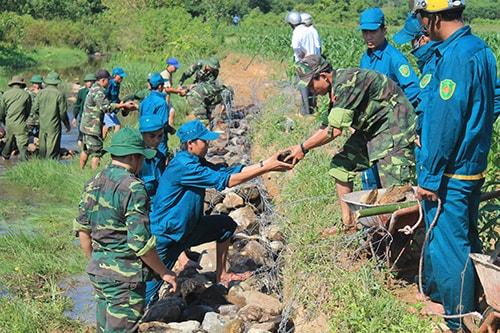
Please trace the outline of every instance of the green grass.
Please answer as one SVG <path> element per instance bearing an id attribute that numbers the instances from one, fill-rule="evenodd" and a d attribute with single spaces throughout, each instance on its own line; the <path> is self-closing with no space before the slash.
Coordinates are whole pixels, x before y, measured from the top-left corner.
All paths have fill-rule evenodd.
<path id="1" fill-rule="evenodd" d="M 302 308 L 314 318 L 321 314 L 327 315 L 330 331 L 353 332 L 430 332 L 432 323 L 406 311 L 405 306 L 386 286 L 385 273 L 379 270 L 379 263 L 366 261 L 357 264 L 349 257 L 359 244 L 347 237 L 323 239 L 318 236 L 324 228 L 341 223 L 338 201 L 333 181 L 327 174 L 330 159 L 342 143 L 342 139 L 312 151 L 293 171 L 277 176 L 276 183 L 281 195 L 274 201 L 280 224 L 287 238 L 287 249 L 284 255 L 283 303 L 291 309 Z M 44 332 L 61 331 L 84 332 L 87 328 L 63 315 L 63 311 L 70 309 L 71 303 L 63 294 L 58 282 L 73 274 L 81 274 L 87 261 L 71 233 L 71 224 L 77 213 L 77 205 L 83 184 L 94 173 L 88 168 L 82 172 L 76 163 L 63 164 L 52 161 L 35 160 L 8 170 L 0 180 L 0 187 L 9 193 L 0 206 L 0 228 L 8 231 L 0 236 L 0 250 L 3 254 L 0 270 L 0 291 L 8 295 L 0 298 L 0 332 Z M 252 139 L 256 160 L 266 157 L 271 152 L 300 143 L 315 131 L 319 122 L 319 117 L 300 118 L 296 115 L 298 108 L 298 95 L 289 82 L 279 82 L 279 93 L 264 105 L 262 113 L 254 117 Z M 290 29 L 284 28 L 270 28 L 232 29 L 219 53 L 239 52 L 251 56 L 259 50 L 263 58 L 287 63 L 292 59 L 289 47 Z M 353 29 L 336 29 L 325 27 L 320 32 L 325 43 L 325 51 L 330 60 L 338 67 L 356 66 L 364 49 L 360 34 Z M 126 95 L 145 86 L 143 76 L 152 70 L 159 71 L 163 70 L 165 54 L 134 55 L 118 54 L 111 59 L 107 69 L 119 64 L 130 74 L 124 81 L 122 94 Z M 42 60 L 45 67 L 55 66 L 57 56 L 52 48 L 18 58 Z M 498 200 L 495 206 L 481 215 L 481 224 L 493 230 L 489 239 L 499 239 L 493 222 L 498 215 Z M 490 171 L 486 185 L 488 189 L 498 188 L 498 153 L 490 156 Z M 183 98 L 173 95 L 176 106 L 176 124 L 180 125 L 189 111 Z M 498 58 L 498 34 L 484 32 Z M 177 56 L 183 64 L 206 55 L 185 53 Z M 137 126 L 137 113 L 123 119 L 123 125 Z M 64 52 L 72 67 L 82 54 Z M 498 151 L 499 121 L 495 126 L 494 150 Z M 178 141 L 174 135 L 169 144 L 176 148 Z M 257 43 L 263 35 L 268 37 L 261 44 Z M 110 159 L 106 155 L 101 165 L 105 165 Z M 108 136 L 104 146 L 110 145 Z"/>

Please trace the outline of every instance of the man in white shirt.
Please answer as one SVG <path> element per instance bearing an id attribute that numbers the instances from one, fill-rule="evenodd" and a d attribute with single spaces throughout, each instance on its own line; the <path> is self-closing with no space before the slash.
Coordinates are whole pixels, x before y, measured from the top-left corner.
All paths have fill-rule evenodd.
<path id="1" fill-rule="evenodd" d="M 305 58 L 308 54 L 315 54 L 315 45 L 314 36 L 311 30 L 308 29 L 302 22 L 301 14 L 297 12 L 290 12 L 285 16 L 285 21 L 290 24 L 293 30 L 291 45 L 294 53 L 295 63 Z M 300 90 L 301 98 L 300 115 L 304 116 L 314 113 L 315 104 L 315 95 L 311 96 L 309 89 L 305 88 Z"/>

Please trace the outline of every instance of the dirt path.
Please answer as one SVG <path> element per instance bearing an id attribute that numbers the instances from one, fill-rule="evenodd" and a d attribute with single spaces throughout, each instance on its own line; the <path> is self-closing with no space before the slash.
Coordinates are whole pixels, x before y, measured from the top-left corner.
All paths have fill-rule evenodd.
<path id="1" fill-rule="evenodd" d="M 231 86 L 235 91 L 235 99 L 234 104 L 237 106 L 247 106 L 253 104 L 259 104 L 278 92 L 274 89 L 275 85 L 270 78 L 275 77 L 274 82 L 280 78 L 285 79 L 286 74 L 284 65 L 279 63 L 262 62 L 257 56 L 245 70 L 251 58 L 245 55 L 231 54 L 221 60 L 221 72 L 218 79 L 227 86 Z"/>

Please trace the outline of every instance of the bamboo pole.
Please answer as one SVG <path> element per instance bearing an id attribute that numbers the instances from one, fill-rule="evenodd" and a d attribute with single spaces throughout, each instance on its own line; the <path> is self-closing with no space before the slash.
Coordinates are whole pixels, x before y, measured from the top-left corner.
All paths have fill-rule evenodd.
<path id="1" fill-rule="evenodd" d="M 355 211 L 354 215 L 356 219 L 358 219 L 362 217 L 366 217 L 375 215 L 392 213 L 395 211 L 400 209 L 418 205 L 418 201 L 412 201 L 410 202 L 403 202 L 389 205 L 379 206 L 362 209 Z"/>

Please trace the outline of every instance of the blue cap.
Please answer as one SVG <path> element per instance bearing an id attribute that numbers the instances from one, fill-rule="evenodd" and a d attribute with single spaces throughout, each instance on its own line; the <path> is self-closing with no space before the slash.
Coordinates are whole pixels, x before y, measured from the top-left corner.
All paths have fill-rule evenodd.
<path id="1" fill-rule="evenodd" d="M 128 74 L 124 72 L 123 68 L 119 67 L 114 67 L 116 68 L 113 68 L 112 72 L 112 76 L 116 75 L 120 75 L 122 77 L 128 76 L 126 75 Z"/>
<path id="2" fill-rule="evenodd" d="M 394 35 L 393 41 L 398 44 L 404 44 L 409 42 L 416 38 L 417 38 L 423 35 L 420 24 L 416 16 L 410 13 L 408 14 L 403 28 Z"/>
<path id="3" fill-rule="evenodd" d="M 163 84 L 167 81 L 158 73 L 154 73 L 149 79 L 149 82 L 152 88 L 156 88 L 162 84 Z"/>
<path id="4" fill-rule="evenodd" d="M 167 61 L 167 65 L 172 65 L 176 68 L 179 68 L 180 66 L 180 65 L 177 59 L 175 58 L 169 58 Z"/>
<path id="5" fill-rule="evenodd" d="M 164 128 L 164 125 L 160 116 L 152 114 L 154 115 L 140 116 L 139 119 L 139 130 L 141 133 L 148 132 L 153 132 L 158 130 Z"/>
<path id="6" fill-rule="evenodd" d="M 182 144 L 190 140 L 200 139 L 210 141 L 217 139 L 219 137 L 220 133 L 210 131 L 198 120 L 193 120 L 183 124 L 181 127 L 179 127 L 176 133 Z"/>
<path id="7" fill-rule="evenodd" d="M 380 26 L 384 24 L 384 15 L 383 11 L 379 8 L 369 8 L 362 12 L 360 18 L 360 25 L 357 30 L 377 30 Z"/>

